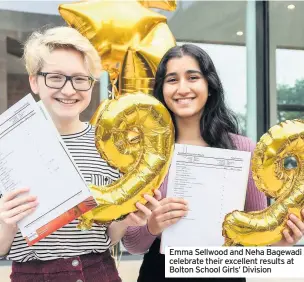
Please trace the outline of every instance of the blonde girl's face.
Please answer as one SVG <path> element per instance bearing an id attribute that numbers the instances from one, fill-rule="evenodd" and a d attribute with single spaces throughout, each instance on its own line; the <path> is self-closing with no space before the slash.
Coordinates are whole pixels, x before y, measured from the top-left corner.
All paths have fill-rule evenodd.
<path id="1" fill-rule="evenodd" d="M 53 86 L 66 79 L 61 75 L 76 76 L 73 82 L 76 87 L 83 83 L 88 83 L 82 80 L 90 76 L 88 69 L 85 64 L 83 56 L 80 52 L 73 49 L 54 49 L 45 60 L 45 62 L 40 72 L 49 74 L 47 76 L 39 75 L 30 76 L 29 80 L 32 90 L 36 95 L 37 93 L 51 115 L 57 121 L 68 121 L 79 120 L 79 116 L 88 106 L 91 100 L 92 88 L 93 86 L 88 90 L 83 91 L 75 90 L 71 82 L 72 81 L 67 81 L 62 89 L 54 89 L 47 86 Z"/>

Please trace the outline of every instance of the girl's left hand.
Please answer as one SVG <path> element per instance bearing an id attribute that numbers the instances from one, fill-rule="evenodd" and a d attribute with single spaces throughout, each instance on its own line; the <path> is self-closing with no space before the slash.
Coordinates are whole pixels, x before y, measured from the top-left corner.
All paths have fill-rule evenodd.
<path id="1" fill-rule="evenodd" d="M 161 198 L 161 192 L 155 189 L 154 193 L 154 197 L 148 195 L 144 195 L 144 197 L 147 201 L 146 206 L 138 202 L 136 205 L 138 211 L 128 214 L 126 218 L 120 221 L 113 221 L 109 226 L 107 232 L 111 240 L 111 245 L 114 245 L 119 242 L 124 235 L 126 231 L 129 226 L 143 226 L 147 224 L 147 220 L 151 213 L 156 207 L 160 205 L 159 201 Z"/>
<path id="2" fill-rule="evenodd" d="M 142 226 L 147 224 L 147 220 L 151 213 L 159 204 L 159 200 L 160 200 L 162 196 L 160 191 L 155 189 L 154 193 L 154 197 L 151 196 L 146 194 L 144 197 L 147 201 L 147 202 L 146 206 L 140 203 L 136 203 L 136 207 L 138 208 L 138 211 L 130 213 L 123 221 L 126 226 Z"/>
<path id="3" fill-rule="evenodd" d="M 290 214 L 289 219 L 287 222 L 287 224 L 290 229 L 285 229 L 283 230 L 283 234 L 284 236 L 282 240 L 272 245 L 275 246 L 290 246 L 294 245 L 303 237 L 304 233 L 304 223 L 298 217 L 293 214 Z M 304 209 L 303 210 L 302 208 L 301 213 L 304 218 Z"/>

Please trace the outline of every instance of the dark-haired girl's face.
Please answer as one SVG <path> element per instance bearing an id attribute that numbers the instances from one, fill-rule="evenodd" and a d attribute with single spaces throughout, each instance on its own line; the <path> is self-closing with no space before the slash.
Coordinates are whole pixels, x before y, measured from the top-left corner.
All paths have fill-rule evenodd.
<path id="1" fill-rule="evenodd" d="M 163 88 L 163 93 L 165 102 L 169 109 L 179 118 L 187 118 L 197 116 L 199 119 L 201 116 L 208 97 L 208 84 L 204 77 L 196 60 L 189 56 L 184 56 L 182 57 L 169 60 L 167 64 L 167 72 L 165 76 Z"/>

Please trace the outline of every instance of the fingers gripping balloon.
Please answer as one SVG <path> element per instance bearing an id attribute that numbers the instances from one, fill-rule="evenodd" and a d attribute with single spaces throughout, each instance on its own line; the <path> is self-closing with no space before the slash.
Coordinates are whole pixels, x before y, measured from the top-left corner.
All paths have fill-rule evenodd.
<path id="1" fill-rule="evenodd" d="M 246 212 L 234 211 L 226 216 L 223 225 L 223 234 L 226 239 L 226 245 L 232 245 L 239 244 L 249 246 L 267 245 L 278 241 L 282 239 L 282 232 L 286 225 L 289 213 L 293 213 L 301 218 L 300 212 L 304 205 L 304 123 L 300 120 L 294 120 L 284 122 L 271 128 L 267 133 L 262 136 L 255 149 L 252 161 L 252 169 L 253 177 L 258 188 L 269 196 L 275 198 L 275 202 L 269 207 L 263 211 L 244 213 Z"/>
<path id="2" fill-rule="evenodd" d="M 105 187 L 91 186 L 91 189 L 100 206 L 82 216 L 82 228 L 89 228 L 93 221 L 101 223 L 110 221 L 135 210 L 135 203 L 138 201 L 145 203 L 142 195 L 145 193 L 152 195 L 152 190 L 160 186 L 167 172 L 169 165 L 169 159 L 173 152 L 174 132 L 170 115 L 162 104 L 151 96 L 144 94 L 135 94 L 136 100 L 130 94 L 121 97 L 117 100 L 107 100 L 102 105 L 102 112 L 97 124 L 96 133 L 96 144 L 103 157 L 107 162 L 126 174 L 118 181 Z"/>

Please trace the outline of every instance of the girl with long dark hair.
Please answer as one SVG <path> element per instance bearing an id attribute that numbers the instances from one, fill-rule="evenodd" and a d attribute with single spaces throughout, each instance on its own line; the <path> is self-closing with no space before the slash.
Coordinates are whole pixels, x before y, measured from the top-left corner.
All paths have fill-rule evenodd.
<path id="1" fill-rule="evenodd" d="M 205 51 L 194 45 L 187 44 L 171 48 L 165 55 L 160 63 L 156 74 L 154 90 L 154 96 L 164 104 L 170 112 L 176 129 L 176 143 L 194 145 L 253 152 L 255 146 L 249 138 L 238 135 L 237 119 L 225 104 L 223 88 L 221 82 L 211 59 Z M 140 271 L 138 282 L 159 282 L 166 281 L 165 274 L 165 256 L 159 253 L 160 245 L 160 236 L 163 230 L 176 222 L 186 215 L 188 208 L 185 200 L 178 198 L 165 198 L 167 189 L 167 177 L 160 188 L 163 198 L 160 202 L 154 199 L 155 208 L 149 218 L 146 226 L 138 227 L 129 227 L 123 239 L 124 245 L 130 253 L 146 253 Z M 265 195 L 257 190 L 250 172 L 245 205 L 245 211 L 263 210 L 267 205 Z M 301 230 L 304 231 L 304 223 L 295 216 L 291 215 L 289 222 L 290 231 L 284 230 L 284 239 L 277 245 L 294 245 L 302 236 Z M 193 281 L 230 281 L 245 281 L 245 278 L 178 278 L 173 281 Z"/>

